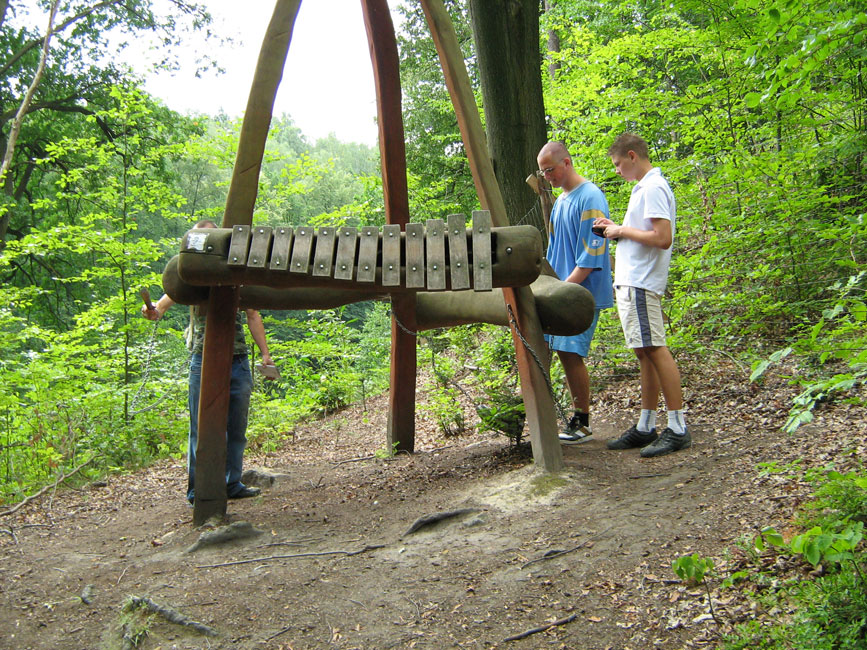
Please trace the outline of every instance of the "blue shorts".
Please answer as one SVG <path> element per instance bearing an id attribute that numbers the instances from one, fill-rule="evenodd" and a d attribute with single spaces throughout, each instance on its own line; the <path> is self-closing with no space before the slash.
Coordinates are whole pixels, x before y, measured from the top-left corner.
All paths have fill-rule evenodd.
<path id="1" fill-rule="evenodd" d="M 585 331 L 577 335 L 567 336 L 545 335 L 545 339 L 548 344 L 550 349 L 574 353 L 584 358 L 588 357 L 591 342 L 593 338 L 600 314 L 601 309 L 595 309 L 592 323 Z"/>

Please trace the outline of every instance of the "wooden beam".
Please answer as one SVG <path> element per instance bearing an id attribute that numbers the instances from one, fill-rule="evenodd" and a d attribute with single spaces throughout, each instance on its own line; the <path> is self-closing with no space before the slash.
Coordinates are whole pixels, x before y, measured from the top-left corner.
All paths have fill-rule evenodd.
<path id="1" fill-rule="evenodd" d="M 199 410 L 197 455 L 195 473 L 194 525 L 200 525 L 214 515 L 225 516 L 227 500 L 225 477 L 226 437 L 235 317 L 238 302 L 237 287 L 215 287 L 210 290 L 206 325 Z M 277 0 L 260 52 L 243 122 L 222 226 L 251 225 L 258 186 L 258 180 L 277 90 L 281 79 L 296 16 L 301 0 Z"/>
<path id="2" fill-rule="evenodd" d="M 362 0 L 362 8 L 372 64 L 376 91 L 381 165 L 383 172 L 383 191 L 387 223 L 405 226 L 409 221 L 408 192 L 407 186 L 405 140 L 401 109 L 401 95 L 398 54 L 394 27 L 386 0 Z M 415 336 L 401 327 L 401 322 L 410 330 L 415 320 L 415 298 L 393 296 L 392 340 L 391 345 L 391 381 L 387 438 L 389 451 L 414 451 L 415 411 L 417 356 Z"/>
<path id="3" fill-rule="evenodd" d="M 504 301 L 514 317 L 512 331 L 535 463 L 547 472 L 557 472 L 563 469 L 562 451 L 559 444 L 555 409 L 547 378 L 549 372 L 546 347 L 531 291 L 528 287 L 503 290 Z M 504 204 L 493 170 L 474 96 L 453 25 L 441 0 L 420 0 L 438 52 L 446 83 L 454 106 L 477 192 L 483 209 L 490 210 L 494 226 L 510 225 Z M 535 359 L 527 345 L 535 352 Z"/>
<path id="4" fill-rule="evenodd" d="M 276 95 L 282 76 L 295 21 L 301 0 L 277 0 L 274 10 L 261 47 L 241 129 L 238 148 L 226 204 L 223 226 L 228 227 L 237 224 L 251 225 L 258 188 L 258 181 Z"/>
<path id="5" fill-rule="evenodd" d="M 200 526 L 213 516 L 225 517 L 227 506 L 226 466 L 226 434 L 228 418 L 232 359 L 238 296 L 237 287 L 212 287 L 210 291 L 206 318 L 199 404 L 195 476 L 195 496 L 193 522 L 195 526 Z"/>

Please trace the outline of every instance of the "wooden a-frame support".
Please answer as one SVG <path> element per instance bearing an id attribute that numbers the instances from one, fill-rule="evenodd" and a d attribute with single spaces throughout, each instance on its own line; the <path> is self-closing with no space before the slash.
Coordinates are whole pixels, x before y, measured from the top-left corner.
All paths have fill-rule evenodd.
<path id="1" fill-rule="evenodd" d="M 226 458 L 225 431 L 228 414 L 233 332 L 238 303 L 237 287 L 214 287 L 210 288 L 203 355 L 193 524 L 200 525 L 215 515 L 225 517 L 227 502 L 224 470 Z M 262 160 L 276 96 L 301 0 L 277 0 L 261 49 L 243 123 L 222 226 L 251 225 Z M 361 0 L 376 88 L 386 223 L 405 226 L 409 220 L 404 130 L 402 121 L 398 58 L 394 28 L 386 0 Z M 513 319 L 512 330 L 535 463 L 548 473 L 562 470 L 562 454 L 556 432 L 555 407 L 547 382 L 548 354 L 537 354 L 538 363 L 524 343 L 541 352 L 545 347 L 534 299 L 529 287 L 503 289 L 505 301 Z M 483 209 L 490 211 L 494 226 L 510 225 L 492 168 L 481 123 L 454 29 L 441 0 L 421 0 L 454 106 L 477 192 Z M 411 293 L 393 296 L 391 376 L 387 437 L 389 449 L 414 451 L 416 363 L 415 303 Z"/>

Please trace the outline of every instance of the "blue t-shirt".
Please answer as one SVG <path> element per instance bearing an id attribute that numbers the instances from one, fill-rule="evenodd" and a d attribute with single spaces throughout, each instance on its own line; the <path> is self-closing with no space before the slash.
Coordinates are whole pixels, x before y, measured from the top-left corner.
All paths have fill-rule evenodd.
<path id="1" fill-rule="evenodd" d="M 596 217 L 609 217 L 609 208 L 603 192 L 592 182 L 586 181 L 570 192 L 561 194 L 555 202 L 551 216 L 552 231 L 546 257 L 560 279 L 565 280 L 572 272 L 575 267 L 594 269 L 581 284 L 590 291 L 594 298 L 597 310 L 613 307 L 613 289 L 608 239 L 593 234 L 591 228 Z"/>

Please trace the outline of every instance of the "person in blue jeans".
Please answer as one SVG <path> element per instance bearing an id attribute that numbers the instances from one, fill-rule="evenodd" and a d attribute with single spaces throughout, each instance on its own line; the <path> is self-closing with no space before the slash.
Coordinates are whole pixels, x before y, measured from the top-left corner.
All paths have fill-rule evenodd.
<path id="1" fill-rule="evenodd" d="M 590 378 L 584 359 L 588 357 L 591 343 L 601 310 L 613 307 L 613 295 L 609 246 L 608 239 L 591 232 L 595 219 L 609 217 L 609 209 L 605 196 L 599 187 L 577 173 L 568 150 L 562 142 L 553 141 L 547 143 L 537 155 L 538 175 L 543 177 L 554 187 L 562 190 L 554 203 L 550 219 L 550 235 L 546 258 L 562 281 L 580 284 L 592 293 L 595 303 L 594 319 L 587 330 L 575 336 L 560 336 L 546 335 L 550 348 L 557 351 L 571 396 L 574 413 L 559 435 L 561 444 L 572 445 L 587 441 L 592 435 L 590 424 Z"/>
<path id="2" fill-rule="evenodd" d="M 252 391 L 252 379 L 247 346 L 243 330 L 241 311 L 236 315 L 234 348 L 232 362 L 228 416 L 226 431 L 226 474 L 227 498 L 234 499 L 254 497 L 260 494 L 260 488 L 245 486 L 241 481 L 250 399 Z M 198 426 L 198 410 L 201 381 L 202 356 L 206 315 L 203 308 L 195 307 L 191 309 L 191 357 L 189 378 L 188 405 L 190 413 L 190 425 L 188 441 L 188 478 L 187 499 L 192 505 L 195 497 L 195 475 Z M 247 326 L 260 353 L 263 365 L 273 365 L 267 343 L 263 321 L 257 310 L 245 310 Z M 159 320 L 175 302 L 167 295 L 163 295 L 151 309 L 143 305 L 142 314 L 150 320 Z M 215 228 L 214 222 L 207 220 L 196 223 L 195 228 Z"/>

